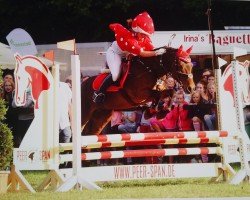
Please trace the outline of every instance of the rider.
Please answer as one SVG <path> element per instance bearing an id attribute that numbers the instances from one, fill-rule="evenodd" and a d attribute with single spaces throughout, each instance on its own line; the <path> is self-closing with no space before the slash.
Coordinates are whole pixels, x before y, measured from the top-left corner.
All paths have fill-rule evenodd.
<path id="1" fill-rule="evenodd" d="M 164 53 L 166 49 L 161 49 L 153 51 L 154 47 L 151 41 L 150 37 L 154 32 L 154 24 L 152 19 L 147 12 L 143 12 L 134 18 L 131 25 L 131 31 L 127 29 L 120 24 L 116 23 L 109 25 L 110 29 L 115 32 L 115 37 L 116 39 L 108 49 L 106 55 L 107 64 L 109 68 L 111 73 L 105 78 L 102 84 L 98 90 L 94 92 L 93 99 L 94 103 L 100 103 L 104 101 L 105 97 L 105 91 L 113 82 L 117 81 L 121 73 L 121 68 L 122 58 L 127 56 L 130 54 L 137 56 L 146 57 L 150 57 L 160 55 Z"/>

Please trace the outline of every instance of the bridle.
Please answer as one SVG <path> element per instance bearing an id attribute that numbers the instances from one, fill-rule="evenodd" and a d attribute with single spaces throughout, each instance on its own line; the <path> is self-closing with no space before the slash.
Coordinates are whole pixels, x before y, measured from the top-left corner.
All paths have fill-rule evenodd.
<path id="1" fill-rule="evenodd" d="M 178 82 L 182 84 L 182 81 L 180 80 L 180 76 L 185 76 L 187 80 L 188 79 L 193 79 L 193 74 L 191 73 L 186 73 L 180 70 L 181 67 L 179 63 L 180 59 L 177 57 L 176 52 L 172 52 L 175 53 L 175 56 L 173 60 L 172 66 L 169 66 L 170 68 L 170 72 L 167 73 L 172 76 L 173 76 L 173 75 L 171 70 L 176 69 L 178 70 L 176 72 L 177 76 L 178 77 L 174 76 L 175 78 L 177 81 Z M 145 67 L 146 71 L 143 72 L 139 74 L 136 74 L 137 79 L 138 78 L 142 76 L 146 73 L 150 73 L 156 77 L 157 79 L 158 77 L 159 76 L 155 73 L 151 73 L 154 72 L 155 72 L 155 68 L 151 65 L 145 64 L 145 62 L 139 57 L 134 57 L 131 59 L 135 59 L 138 62 L 143 66 Z M 163 58 L 164 54 L 162 54 L 157 56 L 158 60 L 157 58 L 158 63 L 157 66 L 159 66 L 158 69 L 158 73 L 165 73 L 166 71 L 166 66 L 164 66 Z M 164 48 L 163 49 L 167 50 L 169 48 L 165 46 L 164 46 L 154 49 L 154 51 Z M 186 61 L 181 61 L 184 62 Z"/>

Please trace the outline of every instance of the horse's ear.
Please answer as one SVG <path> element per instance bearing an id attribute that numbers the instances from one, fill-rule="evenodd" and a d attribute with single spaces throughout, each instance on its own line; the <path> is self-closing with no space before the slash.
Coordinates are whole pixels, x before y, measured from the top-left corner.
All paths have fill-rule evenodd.
<path id="1" fill-rule="evenodd" d="M 177 49 L 180 51 L 182 51 L 183 47 L 183 45 L 182 45 Z"/>
<path id="2" fill-rule="evenodd" d="M 182 53 L 183 48 L 182 44 L 178 49 L 177 54 L 180 55 L 181 51 Z"/>
<path id="3" fill-rule="evenodd" d="M 193 46 L 193 44 L 191 47 L 186 50 L 187 54 L 190 54 L 192 50 Z"/>

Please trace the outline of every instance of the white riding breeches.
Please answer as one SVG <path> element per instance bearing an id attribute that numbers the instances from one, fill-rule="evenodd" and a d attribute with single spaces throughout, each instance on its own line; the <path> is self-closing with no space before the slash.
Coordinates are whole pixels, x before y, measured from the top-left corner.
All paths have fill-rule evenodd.
<path id="1" fill-rule="evenodd" d="M 118 45 L 116 41 L 114 41 L 110 47 L 108 49 L 106 53 L 106 58 L 108 66 L 111 72 L 113 81 L 115 81 L 120 77 L 121 71 L 121 64 L 122 56 L 123 58 L 126 54 L 126 52 L 122 51 Z"/>

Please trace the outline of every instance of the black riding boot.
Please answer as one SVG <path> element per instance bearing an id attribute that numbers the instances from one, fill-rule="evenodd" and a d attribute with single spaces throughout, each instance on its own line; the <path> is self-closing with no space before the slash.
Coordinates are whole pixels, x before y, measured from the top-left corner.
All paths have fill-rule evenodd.
<path id="1" fill-rule="evenodd" d="M 104 80 L 102 84 L 99 89 L 100 90 L 95 91 L 93 95 L 93 101 L 96 103 L 100 103 L 104 102 L 105 98 L 105 93 L 107 89 L 113 82 L 112 78 L 112 74 L 110 73 Z"/>

